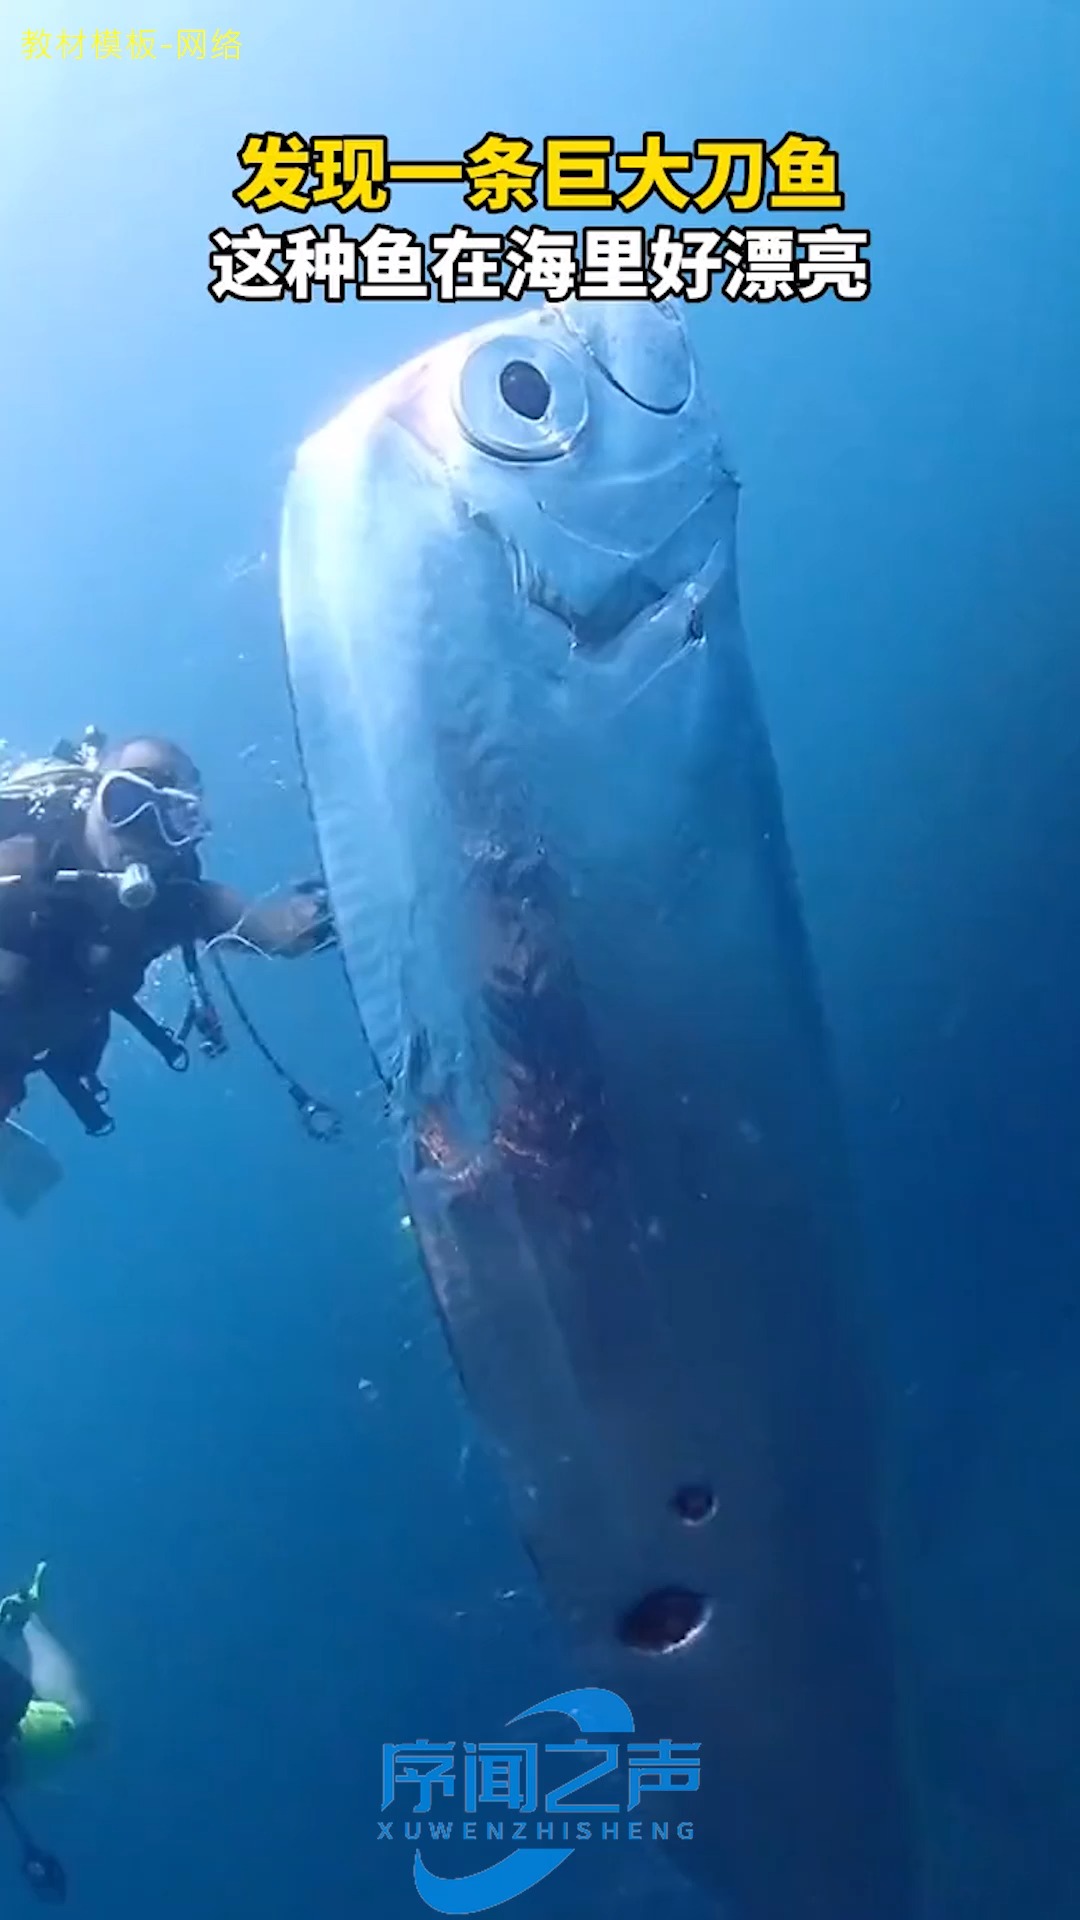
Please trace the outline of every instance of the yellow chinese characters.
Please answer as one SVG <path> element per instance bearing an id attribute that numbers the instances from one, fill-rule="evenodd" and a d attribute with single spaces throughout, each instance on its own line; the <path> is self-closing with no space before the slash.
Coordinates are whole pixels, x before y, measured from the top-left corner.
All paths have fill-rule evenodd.
<path id="1" fill-rule="evenodd" d="M 814 208 L 842 209 L 845 199 L 838 189 L 839 159 L 824 140 L 789 131 L 781 143 L 770 151 L 768 158 L 776 174 L 777 188 L 767 196 L 767 206 L 776 209 Z"/>
<path id="2" fill-rule="evenodd" d="M 646 131 L 639 146 L 616 151 L 616 141 L 609 135 L 546 136 L 537 159 L 530 139 L 490 130 L 457 160 L 393 160 L 386 135 L 303 136 L 269 132 L 247 134 L 237 156 L 250 175 L 233 197 L 263 213 L 278 207 L 297 210 L 316 204 L 374 212 L 384 211 L 395 185 L 464 184 L 466 206 L 497 216 L 531 211 L 539 204 L 552 211 L 633 213 L 652 201 L 683 215 L 689 208 L 702 215 L 724 205 L 741 214 L 765 205 L 777 209 L 842 209 L 845 201 L 839 186 L 839 156 L 823 138 L 791 130 L 771 148 L 763 138 L 700 138 L 682 147 L 669 147 L 662 132 Z M 765 191 L 769 169 L 774 183 Z"/>
<path id="3" fill-rule="evenodd" d="M 71 32 L 26 31 L 22 36 L 23 58 L 32 61 L 59 59 L 82 60 L 87 46 L 95 60 L 127 58 L 141 61 L 157 59 L 158 53 L 174 54 L 179 58 L 205 60 L 209 41 L 209 56 L 214 59 L 234 60 L 240 57 L 240 34 L 235 31 L 211 31 L 187 28 L 178 30 L 174 41 L 163 41 L 154 29 L 133 27 Z"/>
<path id="4" fill-rule="evenodd" d="M 310 197 L 312 205 L 329 204 L 344 212 L 357 208 L 366 212 L 382 211 L 389 202 L 389 191 L 385 183 L 387 176 L 387 143 L 383 137 L 347 137 L 339 138 L 319 136 L 311 141 L 311 168 L 316 182 Z"/>
<path id="5" fill-rule="evenodd" d="M 465 195 L 467 205 L 474 209 L 484 208 L 493 215 L 504 214 L 513 207 L 526 211 L 536 205 L 534 186 L 541 164 L 528 160 L 532 144 L 523 139 L 510 139 L 498 133 L 490 133 L 465 155 L 465 168 L 471 191 Z"/>

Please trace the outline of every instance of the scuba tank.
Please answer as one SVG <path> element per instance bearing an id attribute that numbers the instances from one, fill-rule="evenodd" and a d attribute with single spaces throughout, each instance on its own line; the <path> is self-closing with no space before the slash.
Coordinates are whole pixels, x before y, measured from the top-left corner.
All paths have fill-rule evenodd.
<path id="1" fill-rule="evenodd" d="M 98 727 L 87 727 L 78 746 L 63 737 L 48 756 L 24 762 L 0 777 L 0 838 L 14 836 L 26 827 L 40 835 L 51 830 L 62 833 L 72 814 L 86 810 L 98 782 L 106 736 Z M 143 910 L 152 904 L 158 889 L 148 866 L 135 861 L 109 878 L 120 904 L 132 910 Z"/>
<path id="2" fill-rule="evenodd" d="M 40 832 L 55 827 L 59 832 L 73 811 L 84 811 L 92 796 L 98 776 L 105 737 L 97 727 L 87 727 L 78 746 L 62 738 L 48 756 L 24 761 L 0 776 L 0 838 L 12 836 L 27 828 Z"/>

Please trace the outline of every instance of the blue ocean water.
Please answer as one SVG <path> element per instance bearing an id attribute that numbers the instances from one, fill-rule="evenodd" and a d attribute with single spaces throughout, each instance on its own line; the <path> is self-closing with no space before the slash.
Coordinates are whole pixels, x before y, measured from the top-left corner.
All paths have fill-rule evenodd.
<path id="1" fill-rule="evenodd" d="M 476 4 L 362 16 L 334 3 L 303 17 L 273 1 L 191 24 L 241 32 L 238 62 L 24 62 L 21 31 L 183 26 L 176 19 L 11 19 L 3 42 L 2 533 L 8 594 L 0 736 L 28 753 L 93 720 L 114 734 L 157 729 L 189 743 L 209 782 L 215 872 L 255 892 L 311 871 L 316 857 L 295 759 L 276 613 L 274 557 L 280 490 L 296 443 L 359 387 L 428 342 L 485 316 L 470 306 L 241 306 L 208 298 L 208 232 L 236 219 L 237 149 L 248 130 L 383 131 L 402 155 L 456 156 L 485 132 L 700 136 L 818 131 L 840 151 L 847 223 L 872 229 L 870 300 L 761 309 L 714 300 L 690 318 L 743 478 L 741 572 L 745 614 L 839 1059 L 889 1369 L 895 1536 L 938 1920 L 1059 1920 L 1080 1898 L 1075 1812 L 1077 1404 L 1078 872 L 1075 262 L 1068 225 L 1080 15 L 1067 3 L 689 8 L 670 20 L 639 4 L 509 14 Z M 246 1048 L 175 1083 L 135 1039 L 118 1038 L 109 1063 L 118 1134 L 86 1142 L 64 1110 L 36 1090 L 27 1117 L 66 1162 L 66 1182 L 30 1224 L 0 1223 L 6 1333 L 0 1431 L 6 1463 L 0 1586 L 50 1557 L 55 1627 L 76 1651 L 109 1736 L 91 1765 L 33 1806 L 36 1824 L 69 1861 L 82 1912 L 294 1914 L 420 1913 L 404 1854 L 375 1844 L 382 1740 L 486 1733 L 560 1682 L 564 1665 L 445 1361 L 407 1235 L 372 1080 L 336 963 L 244 969 L 251 1002 L 298 1071 L 350 1113 L 348 1148 L 313 1149 Z M 640 1854 L 583 1858 L 520 1904 L 535 1914 L 701 1915 L 703 1905 Z M 460 217 L 448 189 L 413 187 L 407 217 L 421 235 Z"/>

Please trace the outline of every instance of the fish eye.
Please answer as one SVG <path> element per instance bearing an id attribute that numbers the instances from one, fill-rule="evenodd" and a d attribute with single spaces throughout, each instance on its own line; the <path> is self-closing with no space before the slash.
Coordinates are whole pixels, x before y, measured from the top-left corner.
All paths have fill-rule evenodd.
<path id="1" fill-rule="evenodd" d="M 514 462 L 550 461 L 566 454 L 579 436 L 587 419 L 588 407 L 584 376 L 569 352 L 540 337 L 504 333 L 491 336 L 474 347 L 460 368 L 454 391 L 454 409 L 459 426 L 470 443 L 491 457 Z"/>
<path id="2" fill-rule="evenodd" d="M 503 398 L 512 410 L 523 417 L 535 421 L 541 419 L 549 406 L 551 398 L 551 388 L 543 372 L 530 362 L 516 359 L 507 362 L 499 376 L 499 389 Z"/>

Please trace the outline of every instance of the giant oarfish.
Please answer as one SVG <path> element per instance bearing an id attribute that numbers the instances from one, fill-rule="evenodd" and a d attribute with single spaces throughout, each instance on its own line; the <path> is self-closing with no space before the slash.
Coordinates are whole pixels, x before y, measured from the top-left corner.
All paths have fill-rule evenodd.
<path id="1" fill-rule="evenodd" d="M 648 1735 L 702 1743 L 695 1840 L 676 1857 L 747 1920 L 911 1920 L 914 1876 L 883 1576 L 868 1378 L 857 1306 L 859 1287 L 823 1024 L 786 844 L 777 782 L 741 635 L 735 564 L 736 485 L 681 322 L 669 305 L 577 302 L 503 319 L 440 346 L 365 391 L 301 447 L 286 495 L 280 587 L 301 754 L 352 992 L 389 1095 L 410 1214 L 466 1392 L 500 1453 L 512 1505 L 547 1596 L 572 1635 L 583 1681 L 621 1693 Z"/>

